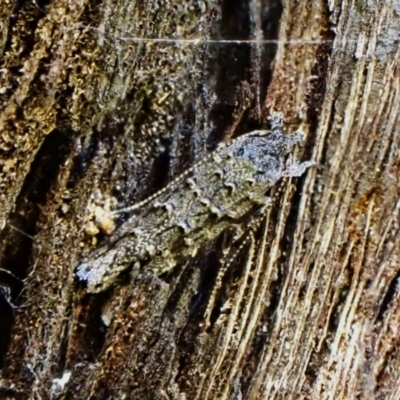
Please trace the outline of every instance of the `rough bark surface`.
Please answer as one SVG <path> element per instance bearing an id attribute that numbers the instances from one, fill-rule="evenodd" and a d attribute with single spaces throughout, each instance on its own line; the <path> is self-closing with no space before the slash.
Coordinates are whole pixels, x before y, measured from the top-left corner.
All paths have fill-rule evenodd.
<path id="1" fill-rule="evenodd" d="M 286 1 L 282 4 L 263 0 L 166 2 L 162 1 L 100 0 L 8 1 L 0 9 L 0 358 L 1 366 L 0 399 L 23 399 L 389 399 L 400 399 L 400 293 L 398 283 L 400 264 L 399 200 L 400 94 L 399 61 L 400 1 Z M 307 133 L 306 145 L 295 154 L 298 159 L 314 159 L 319 167 L 273 191 L 274 201 L 258 231 L 250 233 L 221 284 L 217 278 L 227 234 L 207 245 L 189 265 L 158 277 L 146 272 L 122 275 L 119 283 L 105 293 L 89 295 L 74 273 L 80 259 L 106 240 L 111 220 L 94 221 L 96 207 L 118 209 L 149 196 L 210 151 L 220 141 L 267 126 L 270 111 L 283 111 L 288 133 L 300 127 Z"/>

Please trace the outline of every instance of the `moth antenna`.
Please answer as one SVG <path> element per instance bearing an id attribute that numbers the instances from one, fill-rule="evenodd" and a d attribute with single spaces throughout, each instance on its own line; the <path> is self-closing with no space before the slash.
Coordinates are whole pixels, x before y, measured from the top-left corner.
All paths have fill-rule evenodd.
<path id="1" fill-rule="evenodd" d="M 249 241 L 254 240 L 254 235 L 256 231 L 265 217 L 267 208 L 269 207 L 270 203 L 262 207 L 258 212 L 260 215 L 255 216 L 253 220 L 250 223 L 245 233 L 235 241 L 238 241 L 242 240 L 239 246 L 229 257 L 226 262 L 223 266 L 219 271 L 209 299 L 205 314 L 205 325 L 207 329 L 211 325 L 210 320 L 212 310 L 215 304 L 216 297 L 218 292 L 222 286 L 222 281 L 226 273 L 232 264 L 237 258 L 243 248 L 247 245 Z"/>

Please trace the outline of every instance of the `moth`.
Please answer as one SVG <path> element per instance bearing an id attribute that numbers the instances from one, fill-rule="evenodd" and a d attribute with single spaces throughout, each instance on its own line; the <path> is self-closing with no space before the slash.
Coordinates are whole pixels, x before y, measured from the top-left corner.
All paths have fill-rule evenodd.
<path id="1" fill-rule="evenodd" d="M 270 200 L 267 195 L 268 190 L 284 177 L 299 177 L 311 166 L 315 164 L 311 161 L 299 162 L 291 160 L 295 145 L 303 140 L 303 135 L 299 133 L 291 136 L 287 135 L 280 129 L 259 130 L 248 133 L 226 143 L 221 144 L 203 160 L 184 172 L 163 189 L 141 202 L 122 211 L 134 211 L 133 215 L 110 237 L 109 242 L 96 250 L 78 266 L 76 274 L 79 279 L 87 283 L 87 291 L 93 293 L 104 291 L 114 283 L 120 273 L 130 267 L 146 262 L 146 269 L 158 275 L 195 256 L 198 251 L 206 242 L 215 238 L 228 227 L 240 223 L 246 215 L 266 205 Z"/>

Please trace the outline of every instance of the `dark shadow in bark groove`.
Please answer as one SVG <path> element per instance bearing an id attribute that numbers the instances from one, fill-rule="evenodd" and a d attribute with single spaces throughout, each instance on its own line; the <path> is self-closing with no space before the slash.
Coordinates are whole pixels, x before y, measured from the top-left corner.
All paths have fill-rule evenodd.
<path id="1" fill-rule="evenodd" d="M 214 90 L 218 99 L 210 113 L 210 119 L 215 127 L 209 138 L 210 145 L 221 140 L 223 132 L 227 129 L 232 122 L 232 117 L 234 110 L 235 92 L 239 84 L 245 79 L 250 60 L 250 53 L 251 47 L 246 43 L 225 43 L 221 42 L 210 46 L 211 60 L 207 70 L 213 72 Z M 219 34 L 213 39 L 220 40 L 245 40 L 249 39 L 250 31 L 249 25 L 250 13 L 248 2 L 242 0 L 230 1 L 224 0 L 221 5 L 221 19 L 219 29 Z"/>
<path id="2" fill-rule="evenodd" d="M 210 47 L 211 60 L 208 67 L 208 71 L 214 71 L 209 81 L 215 81 L 214 88 L 217 98 L 209 117 L 213 124 L 214 129 L 208 140 L 208 146 L 212 148 L 223 139 L 223 135 L 233 123 L 240 122 L 236 128 L 237 132 L 247 132 L 259 128 L 266 118 L 262 109 L 259 115 L 257 104 L 263 106 L 267 92 L 268 86 L 272 78 L 271 64 L 275 56 L 277 48 L 277 44 L 265 43 L 261 41 L 277 39 L 279 24 L 283 8 L 279 1 L 274 1 L 268 4 L 262 0 L 260 5 L 261 13 L 260 19 L 256 20 L 257 16 L 252 14 L 259 12 L 252 9 L 248 2 L 238 0 L 236 1 L 223 1 L 221 8 L 222 17 L 220 22 L 219 35 L 215 39 L 223 41 Z M 237 104 L 242 97 L 251 102 L 250 108 L 236 121 L 234 115 L 237 111 Z M 252 88 L 251 92 L 259 98 L 246 98 L 248 93 L 240 88 L 246 83 Z M 262 42 L 238 43 L 224 43 L 223 40 L 239 40 L 244 41 L 249 40 L 253 41 L 258 39 Z M 261 29 L 261 36 L 257 33 Z"/>
<path id="3" fill-rule="evenodd" d="M 15 211 L 8 217 L 8 224 L 2 231 L 0 235 L 0 264 L 2 269 L 11 273 L 3 272 L 0 276 L 0 285 L 9 290 L 11 301 L 15 300 L 21 292 L 23 285 L 23 281 L 26 277 L 31 266 L 31 254 L 34 237 L 37 233 L 37 221 L 40 215 L 40 207 L 45 204 L 48 193 L 59 174 L 60 169 L 70 152 L 70 137 L 62 132 L 55 130 L 47 136 L 32 163 L 19 195 L 15 202 L 16 206 Z M 12 329 L 12 320 L 9 319 L 10 324 L 1 328 L 3 338 L 2 343 L 6 343 Z M 3 345 L 0 349 L 0 361 L 4 357 L 7 349 Z"/>

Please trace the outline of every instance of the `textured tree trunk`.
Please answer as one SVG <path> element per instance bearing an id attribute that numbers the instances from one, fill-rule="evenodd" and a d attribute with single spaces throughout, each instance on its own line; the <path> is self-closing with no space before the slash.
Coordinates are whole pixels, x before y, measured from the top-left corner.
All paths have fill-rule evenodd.
<path id="1" fill-rule="evenodd" d="M 285 1 L 241 0 L 170 2 L 158 0 L 139 2 L 128 0 L 64 0 L 40 2 L 32 1 L 3 3 L 0 13 L 0 357 L 1 366 L 0 399 L 356 399 L 399 399 L 400 393 L 399 197 L 399 59 L 400 1 Z M 244 241 L 236 243 L 237 255 L 221 281 L 222 253 L 228 234 L 206 244 L 191 262 L 159 277 L 145 270 L 135 275 L 123 274 L 110 291 L 89 295 L 74 274 L 80 259 L 106 241 L 114 221 L 97 218 L 99 209 L 126 207 L 150 195 L 208 153 L 219 142 L 268 125 L 268 117 L 272 111 L 283 112 L 288 134 L 301 127 L 308 139 L 294 157 L 318 163 L 303 176 L 272 189 L 273 203 L 256 231 L 250 229 Z"/>

